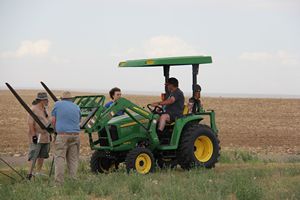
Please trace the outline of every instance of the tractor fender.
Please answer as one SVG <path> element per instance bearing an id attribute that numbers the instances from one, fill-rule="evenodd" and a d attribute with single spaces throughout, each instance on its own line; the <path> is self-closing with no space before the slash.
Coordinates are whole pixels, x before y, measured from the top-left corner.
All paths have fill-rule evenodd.
<path id="1" fill-rule="evenodd" d="M 172 137 L 170 145 L 177 148 L 174 149 L 177 149 L 179 144 L 180 139 L 182 134 L 182 131 L 187 127 L 193 123 L 199 123 L 202 119 L 203 121 L 203 117 L 199 115 L 189 115 L 191 116 L 186 116 L 182 118 L 176 120 L 176 123 L 175 123 L 172 135 Z"/>

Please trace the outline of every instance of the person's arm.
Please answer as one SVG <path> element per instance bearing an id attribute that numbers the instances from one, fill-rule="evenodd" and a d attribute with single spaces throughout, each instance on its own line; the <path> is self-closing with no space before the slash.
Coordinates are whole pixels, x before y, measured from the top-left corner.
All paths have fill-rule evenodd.
<path id="1" fill-rule="evenodd" d="M 78 105 L 79 118 L 79 123 L 81 121 L 82 117 L 80 107 Z"/>
<path id="2" fill-rule="evenodd" d="M 55 129 L 56 121 L 56 117 L 52 116 L 52 121 L 51 122 L 53 126 L 54 130 Z"/>
<path id="3" fill-rule="evenodd" d="M 57 110 L 56 103 L 51 113 L 52 118 L 51 121 L 52 125 L 55 131 L 56 121 Z"/>
<path id="4" fill-rule="evenodd" d="M 165 100 L 160 102 L 156 102 L 151 104 L 153 107 L 161 105 L 161 106 L 173 104 L 176 100 L 174 96 L 171 96 L 171 97 Z"/>
<path id="5" fill-rule="evenodd" d="M 107 108 L 109 108 L 113 103 L 114 102 L 110 101 L 106 103 L 104 107 Z"/>
<path id="6" fill-rule="evenodd" d="M 36 136 L 35 123 L 32 117 L 30 116 L 29 115 L 28 124 L 29 129 L 28 136 L 29 142 L 32 143 L 33 141 L 33 137 Z"/>

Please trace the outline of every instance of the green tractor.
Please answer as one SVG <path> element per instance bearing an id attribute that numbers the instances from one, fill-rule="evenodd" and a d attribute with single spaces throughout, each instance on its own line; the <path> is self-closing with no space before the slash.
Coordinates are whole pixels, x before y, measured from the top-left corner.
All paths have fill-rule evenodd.
<path id="1" fill-rule="evenodd" d="M 193 167 L 202 166 L 206 168 L 213 168 L 218 161 L 220 154 L 220 148 L 217 134 L 218 132 L 215 121 L 215 112 L 212 110 L 206 111 L 202 108 L 198 113 L 184 113 L 183 117 L 178 119 L 173 123 L 167 125 L 164 132 L 163 137 L 158 137 L 157 130 L 157 126 L 160 115 L 156 109 L 147 104 L 148 109 L 143 108 L 124 98 L 121 98 L 113 103 L 111 107 L 104 108 L 105 96 L 101 95 L 96 95 L 92 96 L 75 96 L 74 101 L 80 108 L 83 119 L 80 127 L 87 133 L 91 149 L 94 150 L 90 162 L 90 166 L 93 173 L 108 173 L 117 170 L 120 164 L 124 162 L 128 172 L 132 170 L 143 175 L 153 171 L 155 166 L 164 167 L 173 167 L 180 165 L 183 169 L 188 170 Z M 172 66 L 192 65 L 193 91 L 194 95 L 197 82 L 197 77 L 199 69 L 199 64 L 212 63 L 212 58 L 208 56 L 191 56 L 189 57 L 178 57 L 137 60 L 130 60 L 118 63 L 120 68 L 133 67 L 163 67 L 164 78 L 167 82 L 171 65 Z M 8 87 L 27 111 L 38 123 L 43 128 L 50 132 L 54 132 L 50 125 L 43 125 L 30 109 L 7 82 Z M 58 100 L 55 96 L 45 84 L 41 82 L 44 87 L 54 101 Z M 209 116 L 210 125 L 201 123 L 205 116 Z M 125 114 L 121 116 L 114 115 L 122 110 Z M 168 93 L 166 87 L 164 92 Z"/>
<path id="2" fill-rule="evenodd" d="M 157 124 L 159 116 L 155 109 L 148 105 L 148 111 L 124 98 L 120 98 L 110 108 L 106 109 L 102 107 L 88 118 L 86 123 L 84 123 L 85 131 L 88 134 L 91 148 L 94 152 L 91 158 L 90 165 L 93 172 L 100 173 L 107 173 L 118 168 L 119 164 L 124 162 L 128 171 L 133 170 L 142 174 L 146 174 L 153 171 L 156 164 L 160 167 L 173 167 L 178 164 L 184 169 L 189 169 L 195 166 L 203 166 L 207 168 L 212 168 L 218 160 L 220 148 L 217 134 L 218 132 L 215 121 L 215 114 L 213 110 L 207 111 L 201 109 L 199 113 L 194 113 L 190 114 L 184 113 L 184 117 L 178 119 L 173 123 L 166 126 L 163 136 L 159 138 L 157 132 Z M 191 57 L 181 57 L 135 60 L 131 60 L 119 63 L 119 67 L 123 68 L 128 67 L 163 67 L 164 76 L 167 82 L 169 75 L 170 67 L 178 65 L 192 65 L 193 79 L 193 94 L 195 91 L 195 87 L 197 83 L 197 77 L 199 68 L 199 64 L 212 63 L 211 57 L 205 56 L 195 56 Z M 210 126 L 200 123 L 204 116 L 209 116 L 210 122 Z M 125 112 L 125 115 L 114 117 L 121 110 Z M 165 92 L 168 93 L 165 87 Z"/>

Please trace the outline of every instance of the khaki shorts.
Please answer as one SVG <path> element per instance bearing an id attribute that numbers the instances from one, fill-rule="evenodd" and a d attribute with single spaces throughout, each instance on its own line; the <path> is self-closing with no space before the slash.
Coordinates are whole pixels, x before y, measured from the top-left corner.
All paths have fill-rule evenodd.
<path id="1" fill-rule="evenodd" d="M 50 143 L 40 143 L 36 144 L 32 143 L 30 145 L 28 157 L 28 161 L 30 161 L 35 158 L 49 158 Z"/>

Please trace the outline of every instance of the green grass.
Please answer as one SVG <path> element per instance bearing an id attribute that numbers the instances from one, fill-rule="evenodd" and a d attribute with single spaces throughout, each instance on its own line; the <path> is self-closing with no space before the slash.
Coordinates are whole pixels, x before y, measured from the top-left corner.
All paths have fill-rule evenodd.
<path id="1" fill-rule="evenodd" d="M 257 155 L 251 152 L 242 151 L 236 150 L 232 151 L 226 151 L 221 153 L 220 160 L 221 163 L 246 163 L 244 162 L 251 163 L 256 163 L 263 162 L 263 160 L 259 159 Z"/>
<path id="2" fill-rule="evenodd" d="M 105 175 L 104 174 L 94 175 L 89 172 L 88 163 L 83 161 L 79 166 L 79 175 L 77 180 L 72 180 L 66 179 L 63 186 L 54 187 L 53 178 L 49 182 L 47 177 L 40 177 L 31 182 L 23 181 L 15 183 L 6 178 L 1 176 L 0 181 L 0 197 L 4 197 L 4 199 L 53 199 L 57 200 L 62 199 L 146 199 L 170 199 L 174 200 L 179 199 L 238 199 L 242 200 L 253 199 L 300 199 L 300 162 L 293 161 L 289 163 L 266 162 L 265 160 L 261 160 L 258 156 L 247 152 L 234 151 L 230 152 L 223 152 L 220 162 L 214 169 L 210 170 L 199 168 L 188 171 L 184 171 L 179 168 L 175 169 L 156 170 L 156 172 L 148 175 L 140 175 L 133 173 L 128 175 L 124 169 L 121 169 L 117 172 Z M 23 169 L 22 173 L 26 173 Z"/>

